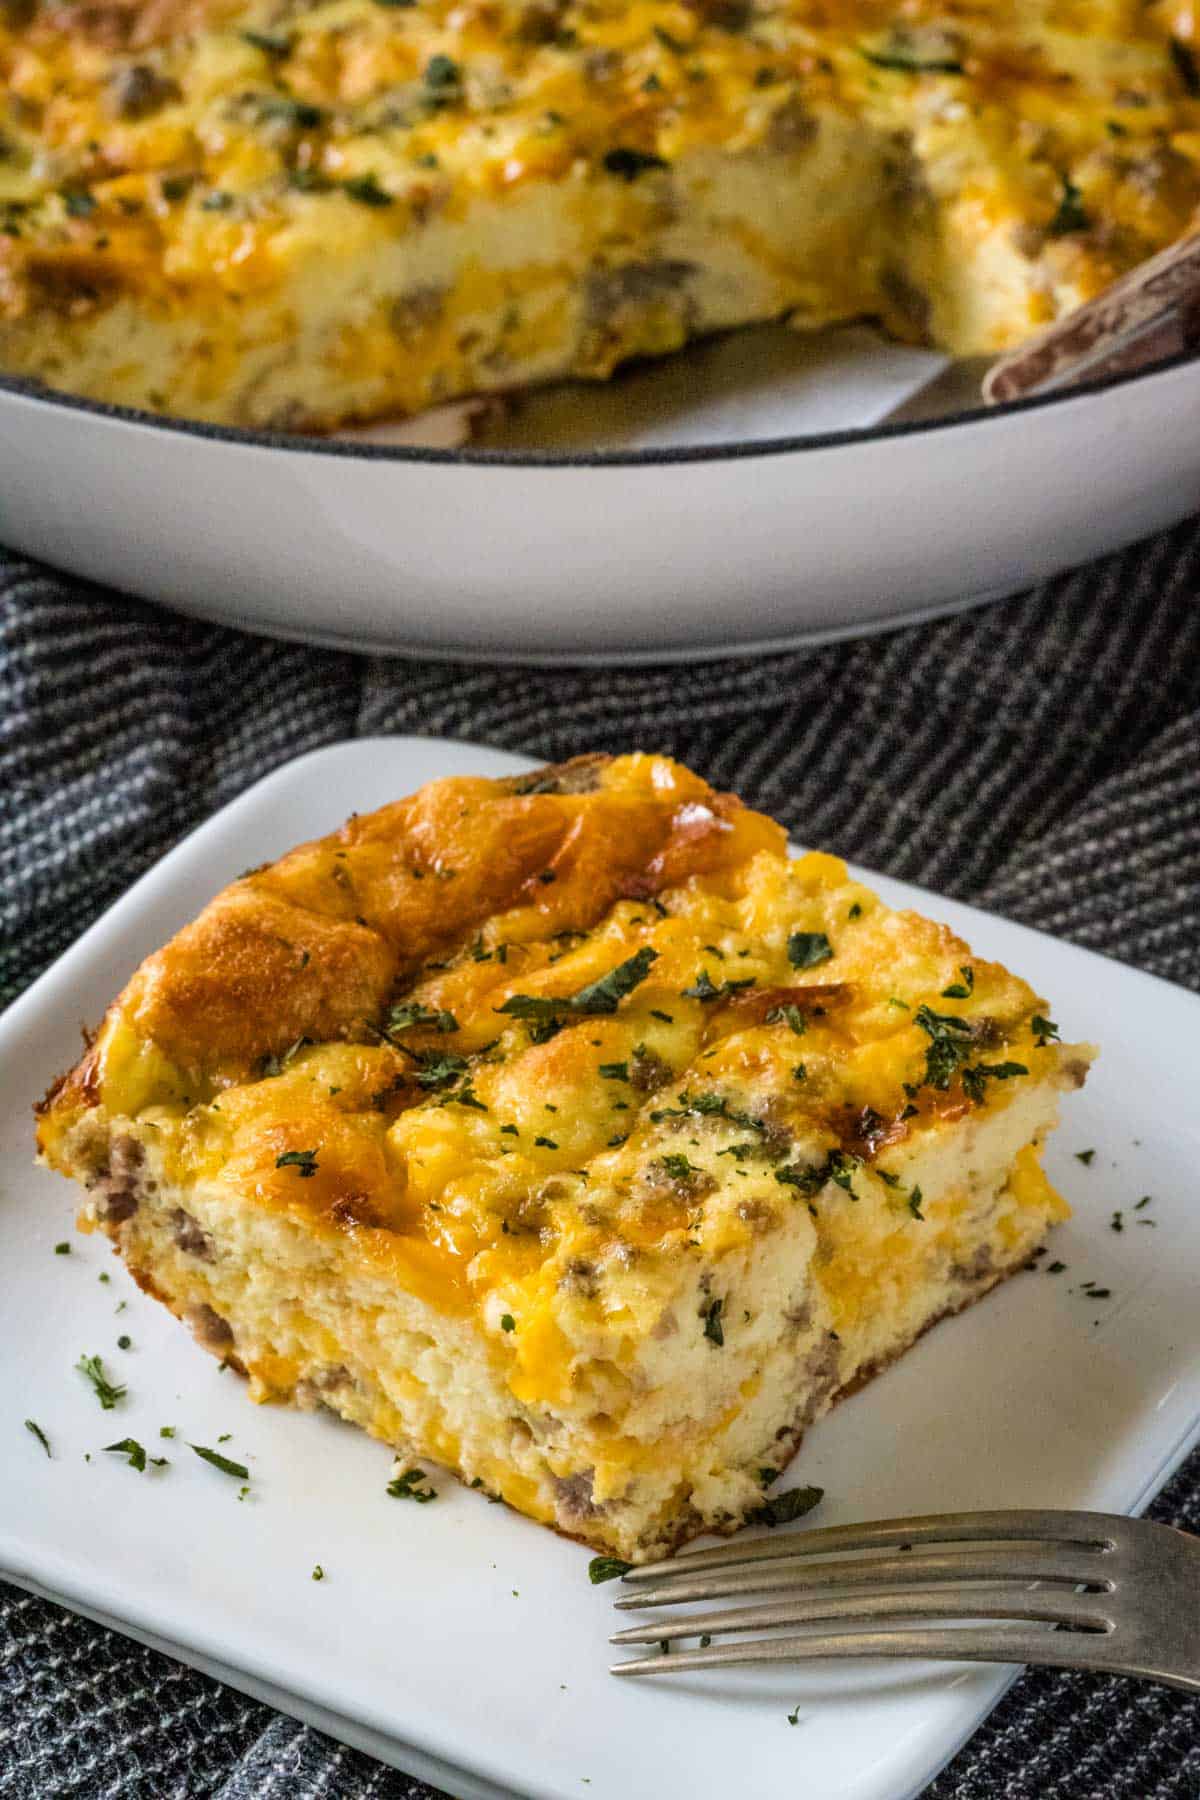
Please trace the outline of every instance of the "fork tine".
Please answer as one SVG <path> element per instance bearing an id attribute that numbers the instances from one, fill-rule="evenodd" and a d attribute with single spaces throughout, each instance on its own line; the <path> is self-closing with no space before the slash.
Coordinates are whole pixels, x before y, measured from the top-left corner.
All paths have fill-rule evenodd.
<path id="1" fill-rule="evenodd" d="M 794 1663 L 821 1658 L 881 1657 L 1033 1664 L 1062 1667 L 1121 1667 L 1119 1653 L 1105 1657 L 1098 1649 L 1106 1635 L 1094 1632 L 1053 1631 L 1032 1626 L 995 1625 L 980 1627 L 941 1627 L 894 1629 L 833 1629 L 817 1626 L 783 1638 L 757 1639 L 741 1644 L 634 1659 L 611 1665 L 610 1673 L 618 1676 L 661 1675 L 747 1664 Z"/>
<path id="2" fill-rule="evenodd" d="M 847 1526 L 818 1528 L 768 1537 L 739 1537 L 732 1542 L 633 1567 L 623 1578 L 630 1585 L 747 1562 L 796 1555 L 818 1555 L 830 1552 L 892 1547 L 902 1543 L 939 1543 L 1018 1539 L 1112 1546 L 1115 1534 L 1129 1525 L 1123 1516 L 1095 1512 L 1008 1509 L 983 1512 L 916 1515 Z"/>
<path id="3" fill-rule="evenodd" d="M 1080 1594 L 1072 1589 L 1031 1588 L 1020 1584 L 981 1587 L 916 1584 L 815 1596 L 807 1594 L 771 1604 L 722 1610 L 678 1619 L 665 1627 L 662 1620 L 625 1629 L 609 1638 L 613 1645 L 662 1642 L 683 1638 L 780 1627 L 822 1620 L 851 1620 L 918 1616 L 942 1619 L 1008 1619 L 1063 1624 L 1082 1629 L 1105 1630 L 1112 1626 L 1107 1595 Z"/>
<path id="4" fill-rule="evenodd" d="M 769 1563 L 699 1575 L 693 1580 L 678 1579 L 648 1590 L 639 1589 L 614 1601 L 617 1610 L 641 1609 L 755 1593 L 867 1587 L 885 1580 L 891 1585 L 922 1579 L 927 1581 L 1058 1580 L 1079 1585 L 1106 1585 L 1108 1578 L 1104 1550 L 1019 1544 L 1011 1547 L 923 1550 L 869 1558 L 844 1558 L 816 1564 L 778 1558 Z"/>

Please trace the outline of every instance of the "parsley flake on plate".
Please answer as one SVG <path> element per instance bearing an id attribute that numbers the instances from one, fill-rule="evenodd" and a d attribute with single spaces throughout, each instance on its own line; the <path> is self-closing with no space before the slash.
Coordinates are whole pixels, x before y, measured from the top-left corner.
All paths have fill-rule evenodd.
<path id="1" fill-rule="evenodd" d="M 210 1448 L 194 1444 L 188 1445 L 196 1455 L 223 1473 L 243 1481 L 249 1480 L 249 1471 L 246 1466 L 226 1457 L 219 1452 Z"/>
<path id="2" fill-rule="evenodd" d="M 386 1492 L 391 1498 L 410 1499 L 421 1505 L 436 1500 L 438 1494 L 432 1487 L 422 1488 L 420 1484 L 427 1479 L 425 1472 L 422 1468 L 411 1468 L 391 1480 L 387 1485 Z"/>
<path id="3" fill-rule="evenodd" d="M 140 1472 L 145 1472 L 147 1459 L 144 1447 L 136 1440 L 129 1436 L 115 1443 L 102 1447 L 106 1453 L 125 1455 L 129 1466 Z"/>
<path id="4" fill-rule="evenodd" d="M 594 1585 L 624 1576 L 633 1567 L 631 1563 L 612 1556 L 601 1555 L 592 1558 L 588 1566 L 589 1581 Z"/>
<path id="5" fill-rule="evenodd" d="M 791 1522 L 813 1510 L 824 1496 L 824 1489 L 816 1486 L 805 1486 L 784 1491 L 768 1500 L 750 1516 L 751 1522 L 765 1524 L 772 1527 Z"/>
<path id="6" fill-rule="evenodd" d="M 125 1387 L 112 1384 L 107 1378 L 101 1359 L 98 1355 L 90 1356 L 82 1356 L 75 1366 L 91 1384 L 103 1410 L 112 1410 L 125 1395 L 127 1391 Z"/>

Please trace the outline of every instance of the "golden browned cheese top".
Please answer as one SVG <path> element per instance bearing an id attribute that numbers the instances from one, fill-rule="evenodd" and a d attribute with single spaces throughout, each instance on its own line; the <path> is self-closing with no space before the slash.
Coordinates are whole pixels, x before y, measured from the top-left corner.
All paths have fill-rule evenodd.
<path id="1" fill-rule="evenodd" d="M 370 815 L 354 817 L 340 830 L 234 882 L 167 946 L 145 961 L 115 1005 L 127 1029 L 162 1052 L 199 1095 L 252 1075 L 265 1057 L 281 1054 L 302 1037 L 312 1040 L 378 1038 L 385 1009 L 423 967 L 502 918 L 509 937 L 545 944 L 591 928 L 618 899 L 646 896 L 701 874 L 736 868 L 759 849 L 782 853 L 781 828 L 663 758 L 583 758 L 530 779 L 444 779 Z M 72 1076 L 72 1090 L 96 1097 L 99 1044 Z"/>
<path id="2" fill-rule="evenodd" d="M 1007 220 L 1080 287 L 1092 289 L 1179 234 L 1196 212 L 1200 105 L 1191 8 L 1114 0 L 549 0 L 0 0 L 0 307 L 84 307 L 129 290 L 181 305 L 197 294 L 255 295 L 279 283 L 305 247 L 319 240 L 332 256 L 420 231 L 432 214 L 461 219 L 473 195 L 502 199 L 529 182 L 583 181 L 642 206 L 641 174 L 709 146 L 749 157 L 808 142 L 826 117 L 855 120 L 894 149 L 893 181 L 915 206 L 931 197 L 985 232 Z"/>

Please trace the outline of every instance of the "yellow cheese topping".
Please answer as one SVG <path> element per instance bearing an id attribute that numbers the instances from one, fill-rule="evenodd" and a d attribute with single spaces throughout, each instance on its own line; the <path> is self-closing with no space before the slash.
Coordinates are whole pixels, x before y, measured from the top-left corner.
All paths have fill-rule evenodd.
<path id="1" fill-rule="evenodd" d="M 215 416 L 249 350 L 295 348 L 336 267 L 388 272 L 384 291 L 320 332 L 322 380 L 343 391 L 342 409 L 423 405 L 447 392 L 544 376 L 563 363 L 599 375 L 631 351 L 673 348 L 692 330 L 793 308 L 814 320 L 872 312 L 904 336 L 950 335 L 959 349 L 1011 343 L 1187 229 L 1199 199 L 1200 87 L 1189 7 L 1105 0 L 613 0 L 160 0 L 6 0 L 0 19 L 0 317 L 59 319 L 57 378 L 85 380 L 86 348 L 60 329 L 133 295 L 149 317 L 192 321 L 185 393 L 155 393 L 148 350 L 131 342 L 126 369 L 110 343 L 90 386 Z M 745 260 L 713 275 L 694 321 L 678 295 L 722 240 Z M 778 205 L 796 217 L 785 232 L 758 184 L 764 160 L 779 169 Z M 568 316 L 586 274 L 585 326 L 577 343 Z M 272 295 L 280 305 L 247 337 L 245 321 Z M 693 253 L 671 230 L 696 219 Z"/>
<path id="2" fill-rule="evenodd" d="M 133 979 L 80 1068 L 48 1099 L 39 1130 L 49 1160 L 68 1164 L 71 1133 L 99 1105 L 118 1136 L 126 1120 L 153 1134 L 167 1179 L 183 1188 L 218 1183 L 246 1205 L 292 1216 L 319 1234 L 335 1234 L 370 1270 L 444 1310 L 475 1314 L 511 1361 L 515 1395 L 552 1404 L 572 1371 L 561 1306 L 602 1308 L 608 1360 L 593 1389 L 616 1416 L 638 1340 L 654 1325 L 680 1257 L 727 1258 L 807 1206 L 824 1247 L 823 1279 L 836 1309 L 858 1305 L 853 1256 L 837 1257 L 843 1215 L 866 1190 L 882 1198 L 901 1263 L 920 1215 L 920 1195 L 894 1171 L 970 1117 L 1004 1110 L 1029 1082 L 1059 1081 L 1071 1057 L 1029 986 L 923 917 L 890 911 L 831 855 L 788 857 L 777 829 L 662 758 L 637 756 L 597 766 L 584 793 L 514 791 L 520 784 L 446 781 L 238 883 Z M 374 946 L 374 990 L 348 983 L 330 914 L 343 910 L 342 928 Z M 1009 1190 L 1017 1206 L 1045 1207 L 1048 1194 L 1032 1147 L 1019 1156 Z M 290 976 L 256 989 L 252 929 L 274 942 Z M 224 1018 L 203 981 L 214 969 L 245 1003 Z M 953 1203 L 930 1228 L 955 1238 Z"/>

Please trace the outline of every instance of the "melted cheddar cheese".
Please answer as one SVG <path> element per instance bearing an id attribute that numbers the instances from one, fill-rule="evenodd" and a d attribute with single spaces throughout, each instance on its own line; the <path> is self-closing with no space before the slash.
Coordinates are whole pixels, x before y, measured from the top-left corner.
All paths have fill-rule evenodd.
<path id="1" fill-rule="evenodd" d="M 787 314 L 805 327 L 862 315 L 965 354 L 1008 348 L 1189 228 L 1199 199 L 1200 91 L 1190 8 L 1129 0 L 892 0 L 268 0 L 5 0 L 0 22 L 0 366 L 94 396 L 198 417 L 311 428 L 568 374 L 603 376 L 627 356 L 671 350 L 699 331 Z"/>
<path id="2" fill-rule="evenodd" d="M 887 909 L 834 858 L 814 852 L 789 862 L 776 829 L 661 758 L 626 757 L 601 769 L 586 796 L 515 795 L 489 782 L 447 781 L 241 881 L 133 979 L 85 1061 L 42 1118 L 42 1141 L 50 1156 L 89 1096 L 109 1115 L 151 1127 L 166 1178 L 181 1188 L 219 1181 L 248 1208 L 274 1210 L 350 1240 L 363 1261 L 440 1308 L 473 1312 L 515 1360 L 514 1392 L 551 1398 L 572 1367 L 556 1319 L 573 1286 L 590 1302 L 609 1272 L 605 1327 L 622 1326 L 631 1359 L 662 1304 L 658 1279 L 692 1249 L 716 1262 L 777 1227 L 833 1173 L 846 1190 L 889 1181 L 898 1242 L 912 1237 L 911 1193 L 888 1170 L 974 1112 L 1003 1110 L 1024 1083 L 1054 1076 L 1065 1053 L 1042 1028 L 1044 1003 L 1004 968 L 971 956 L 947 928 Z M 372 1005 L 344 978 L 347 965 L 329 938 L 331 909 L 376 984 Z M 268 940 L 292 970 L 292 992 L 254 962 Z M 225 1018 L 211 1000 L 214 984 L 248 1011 Z M 313 1042 L 338 1004 L 337 1041 Z M 636 1282 L 621 1279 L 631 1255 L 643 1271 Z M 1021 1164 L 1026 1186 L 1043 1178 Z"/>

